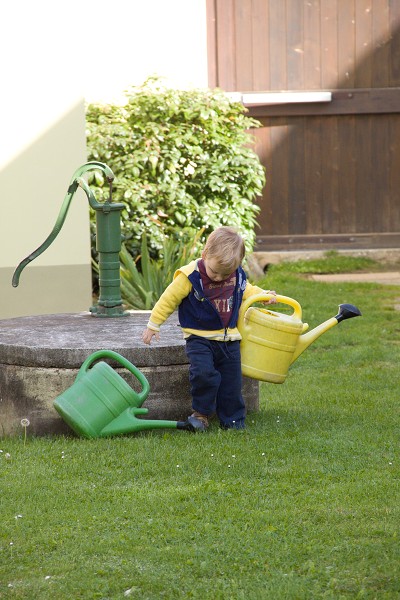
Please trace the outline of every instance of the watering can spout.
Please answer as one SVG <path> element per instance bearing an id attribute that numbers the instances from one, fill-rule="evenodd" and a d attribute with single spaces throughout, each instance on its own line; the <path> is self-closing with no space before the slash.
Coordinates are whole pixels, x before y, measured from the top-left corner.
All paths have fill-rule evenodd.
<path id="1" fill-rule="evenodd" d="M 360 316 L 362 314 L 356 306 L 349 304 L 340 304 L 338 314 L 334 317 L 332 317 L 315 328 L 310 331 L 299 336 L 297 344 L 290 364 L 292 364 L 309 346 L 313 342 L 324 333 L 342 321 L 353 317 Z"/>
<path id="2" fill-rule="evenodd" d="M 128 434 L 144 430 L 161 428 L 178 429 L 189 429 L 187 422 L 162 420 L 150 420 L 137 418 L 138 415 L 144 415 L 148 413 L 148 408 L 130 407 L 121 414 L 104 428 L 101 432 L 99 437 L 106 437 L 114 435 Z"/>

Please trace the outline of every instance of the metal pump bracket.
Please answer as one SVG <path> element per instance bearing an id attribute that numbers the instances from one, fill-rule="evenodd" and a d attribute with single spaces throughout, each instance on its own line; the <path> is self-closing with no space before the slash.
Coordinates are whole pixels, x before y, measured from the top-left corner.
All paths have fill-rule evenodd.
<path id="1" fill-rule="evenodd" d="M 51 232 L 44 242 L 38 248 L 19 263 L 13 275 L 12 282 L 13 287 L 17 287 L 22 270 L 49 247 L 59 233 L 65 221 L 73 197 L 79 186 L 86 193 L 90 206 L 96 211 L 96 249 L 99 254 L 99 286 L 100 290 L 98 303 L 89 309 L 93 316 L 106 317 L 126 316 L 130 313 L 125 312 L 122 305 L 119 255 L 121 248 L 121 212 L 125 207 L 124 203 L 112 203 L 112 184 L 115 177 L 112 170 L 105 164 L 94 160 L 83 165 L 76 170 L 72 178 L 55 224 Z M 97 201 L 93 192 L 86 181 L 82 176 L 86 173 L 97 169 L 102 171 L 109 183 L 109 197 L 103 204 Z"/>

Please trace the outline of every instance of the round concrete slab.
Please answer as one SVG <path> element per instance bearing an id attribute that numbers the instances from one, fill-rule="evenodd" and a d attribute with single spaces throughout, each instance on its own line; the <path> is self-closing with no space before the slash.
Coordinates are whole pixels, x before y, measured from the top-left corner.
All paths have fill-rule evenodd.
<path id="1" fill-rule="evenodd" d="M 147 323 L 149 315 L 148 311 L 134 312 L 126 317 L 110 318 L 94 317 L 88 312 L 72 314 L 59 314 L 22 317 L 0 321 L 0 363 L 34 367 L 79 368 L 88 355 L 100 349 L 109 349 L 120 353 L 139 368 L 143 366 L 156 366 L 187 363 L 183 340 L 176 314 L 172 315 L 163 326 L 160 341 L 154 341 L 150 347 L 141 341 L 141 334 Z"/>
<path id="2" fill-rule="evenodd" d="M 71 432 L 53 407 L 54 400 L 73 384 L 79 369 L 88 356 L 101 349 L 113 350 L 123 356 L 140 369 L 149 381 L 150 392 L 143 406 L 150 411 L 146 418 L 153 419 L 185 420 L 191 411 L 191 400 L 189 382 L 189 369 L 184 342 L 175 313 L 170 317 L 162 328 L 159 341 L 147 346 L 141 341 L 141 334 L 148 320 L 149 311 L 133 311 L 129 316 L 110 318 L 94 317 L 89 313 L 65 314 L 22 317 L 0 321 L 0 435 L 14 435 L 21 431 L 21 419 L 28 418 L 30 422 L 29 432 L 38 435 Z M 257 410 L 259 406 L 259 385 L 257 381 L 244 377 L 243 392 L 248 410 Z M 137 381 L 131 373 L 120 365 L 107 360 L 132 388 L 137 388 Z"/>

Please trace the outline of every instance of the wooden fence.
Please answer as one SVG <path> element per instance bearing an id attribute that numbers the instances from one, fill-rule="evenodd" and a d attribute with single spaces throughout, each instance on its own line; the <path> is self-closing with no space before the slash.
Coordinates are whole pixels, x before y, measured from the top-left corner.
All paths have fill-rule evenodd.
<path id="1" fill-rule="evenodd" d="M 249 113 L 264 125 L 256 131 L 256 149 L 267 171 L 267 184 L 260 202 L 258 248 L 400 247 L 400 0 L 207 0 L 209 72 L 209 85 L 229 91 L 250 92 L 327 90 L 332 92 L 332 101 L 321 103 L 261 104 L 249 106 Z"/>

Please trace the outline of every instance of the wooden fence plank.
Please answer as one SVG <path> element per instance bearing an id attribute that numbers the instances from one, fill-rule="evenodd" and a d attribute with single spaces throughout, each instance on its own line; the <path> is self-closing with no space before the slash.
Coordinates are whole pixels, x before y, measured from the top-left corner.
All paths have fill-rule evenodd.
<path id="1" fill-rule="evenodd" d="M 255 139 L 254 149 L 265 169 L 266 175 L 266 185 L 263 191 L 262 197 L 257 200 L 257 204 L 263 207 L 257 219 L 261 231 L 266 231 L 270 228 L 272 221 L 272 210 L 270 189 L 271 187 L 271 157 L 272 153 L 271 144 L 271 128 L 269 123 L 267 127 L 262 127 L 251 132 Z M 258 227 L 256 232 L 259 233 Z"/>
<path id="2" fill-rule="evenodd" d="M 216 0 L 206 0 L 207 28 L 207 54 L 208 76 L 208 85 L 211 89 L 217 87 L 218 83 L 218 65 L 217 46 L 216 23 Z"/>
<path id="3" fill-rule="evenodd" d="M 320 0 L 310 0 L 304 4 L 304 39 L 303 44 L 304 48 L 303 61 L 304 76 L 303 89 L 308 90 L 316 90 L 321 89 L 322 85 L 321 74 L 321 21 Z"/>
<path id="4" fill-rule="evenodd" d="M 287 71 L 286 48 L 286 3 L 282 0 L 269 0 L 269 28 L 268 32 L 270 44 L 270 84 L 272 90 L 278 90 L 287 89 Z"/>
<path id="5" fill-rule="evenodd" d="M 400 146 L 400 115 L 395 115 L 390 121 L 389 163 L 390 167 L 390 185 L 392 201 L 390 211 L 390 227 L 387 231 L 400 231 L 400 170 L 399 166 Z"/>
<path id="6" fill-rule="evenodd" d="M 374 221 L 374 209 L 373 198 L 371 192 L 373 188 L 373 180 L 372 175 L 374 168 L 372 162 L 371 118 L 371 115 L 361 115 L 357 117 L 356 128 L 356 146 L 357 170 L 355 196 L 355 207 L 357 223 L 357 231 L 361 233 L 369 231 L 371 223 Z"/>
<path id="7" fill-rule="evenodd" d="M 400 86 L 400 0 L 390 0 L 389 6 L 390 8 L 390 32 L 391 36 L 390 45 L 390 86 Z"/>
<path id="8" fill-rule="evenodd" d="M 288 159 L 289 139 L 287 121 L 279 118 L 274 120 L 270 128 L 271 136 L 271 146 L 270 167 L 268 181 L 268 188 L 271 207 L 271 222 L 267 230 L 268 234 L 285 234 L 288 230 L 288 199 L 289 193 L 288 184 L 289 180 L 288 163 Z"/>
<path id="9" fill-rule="evenodd" d="M 287 201 L 289 205 L 288 214 L 288 233 L 306 233 L 306 201 L 305 178 L 305 147 L 304 143 L 305 137 L 305 117 L 298 117 L 290 120 L 288 131 L 288 196 Z"/>
<path id="10" fill-rule="evenodd" d="M 338 180 L 338 195 L 339 217 L 336 231 L 340 231 L 343 233 L 353 232 L 357 230 L 355 205 L 357 168 L 356 125 L 356 116 L 351 115 L 338 118 L 339 161 Z"/>
<path id="11" fill-rule="evenodd" d="M 251 91 L 253 88 L 253 67 L 252 22 L 252 0 L 234 0 L 235 30 L 236 65 L 236 88 L 245 91 Z"/>
<path id="12" fill-rule="evenodd" d="M 338 66 L 338 47 L 337 24 L 337 0 L 321 0 L 321 74 L 322 88 L 325 89 L 337 88 L 339 79 Z"/>
<path id="13" fill-rule="evenodd" d="M 269 19 L 269 4 L 268 0 L 253 0 L 252 25 L 253 36 L 252 40 L 253 70 L 253 91 L 263 91 L 270 88 L 270 54 L 269 39 L 267 34 Z"/>
<path id="14" fill-rule="evenodd" d="M 233 0 L 225 0 L 223 4 L 217 1 L 216 20 L 218 64 L 218 86 L 227 91 L 236 91 L 236 58 L 235 35 L 235 19 L 233 5 Z"/>
<path id="15" fill-rule="evenodd" d="M 338 22 L 338 69 L 339 75 L 338 88 L 344 88 L 355 87 L 354 81 L 355 61 L 354 45 L 355 39 L 355 7 L 354 0 L 338 0 L 338 12 L 337 16 Z"/>
<path id="16" fill-rule="evenodd" d="M 287 46 L 286 50 L 287 60 L 287 83 L 288 89 L 295 89 L 299 90 L 304 89 L 304 70 L 303 66 L 304 48 L 304 36 L 303 3 L 296 0 L 286 0 L 287 9 L 286 14 Z"/>
<path id="17" fill-rule="evenodd" d="M 332 102 L 271 105 L 261 105 L 249 107 L 249 114 L 260 120 L 264 117 L 278 116 L 325 115 L 364 114 L 400 113 L 400 87 L 396 88 L 373 88 L 364 90 L 360 89 L 350 89 L 337 91 L 332 90 Z"/>
<path id="18" fill-rule="evenodd" d="M 372 53 L 372 80 L 371 85 L 374 87 L 387 87 L 389 84 L 389 51 L 390 35 L 389 12 L 389 0 L 372 0 L 372 38 L 373 42 Z"/>
<path id="19" fill-rule="evenodd" d="M 321 173 L 324 184 L 322 191 L 322 225 L 323 233 L 330 233 L 334 231 L 338 231 L 338 225 L 340 217 L 338 199 L 338 183 L 339 161 L 338 126 L 338 118 L 335 116 L 325 118 L 325 128 L 324 145 L 322 151 Z"/>
<path id="20" fill-rule="evenodd" d="M 395 232 L 385 233 L 373 233 L 363 234 L 329 234 L 307 235 L 281 235 L 273 236 L 261 235 L 257 236 L 257 243 L 256 250 L 261 251 L 304 250 L 316 250 L 349 249 L 394 248 L 400 248 L 400 233 Z"/>
<path id="21" fill-rule="evenodd" d="M 323 145 L 323 136 L 322 119 L 319 117 L 306 117 L 306 126 L 304 135 L 305 145 L 304 159 L 305 159 L 306 218 L 307 219 L 306 232 L 308 234 L 322 233 L 322 205 L 323 197 L 322 192 L 323 188 L 322 175 L 322 154 L 324 150 Z"/>
<path id="22" fill-rule="evenodd" d="M 392 227 L 391 218 L 391 196 L 392 192 L 390 182 L 390 162 L 386 153 L 381 150 L 390 147 L 390 128 L 393 121 L 392 116 L 386 115 L 380 115 L 379 118 L 374 118 L 371 122 L 371 126 L 372 146 L 371 150 L 372 158 L 372 167 L 375 173 L 379 173 L 379 177 L 372 177 L 373 190 L 372 188 L 373 216 L 376 231 L 390 231 Z"/>
<path id="23" fill-rule="evenodd" d="M 355 63 L 354 86 L 361 88 L 369 88 L 372 84 L 372 0 L 356 0 L 355 9 Z"/>

